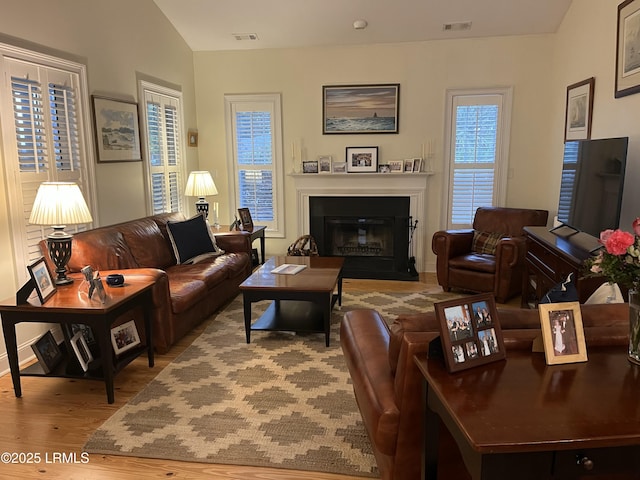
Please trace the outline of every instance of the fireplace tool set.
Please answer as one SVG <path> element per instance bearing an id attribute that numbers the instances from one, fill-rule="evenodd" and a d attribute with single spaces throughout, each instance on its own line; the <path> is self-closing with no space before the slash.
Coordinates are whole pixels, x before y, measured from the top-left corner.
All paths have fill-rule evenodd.
<path id="1" fill-rule="evenodd" d="M 414 220 L 410 215 L 408 229 L 409 227 L 409 238 L 408 247 L 409 251 L 408 268 L 408 273 L 412 276 L 416 277 L 419 275 L 415 267 L 415 257 L 413 253 L 413 236 L 418 224 L 418 220 Z"/>

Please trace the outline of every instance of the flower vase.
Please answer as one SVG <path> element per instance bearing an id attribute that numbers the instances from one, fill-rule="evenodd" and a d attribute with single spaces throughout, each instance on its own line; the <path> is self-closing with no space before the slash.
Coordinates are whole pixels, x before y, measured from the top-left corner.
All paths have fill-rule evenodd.
<path id="1" fill-rule="evenodd" d="M 629 290 L 629 320 L 630 324 L 629 339 L 628 358 L 630 362 L 640 365 L 640 292 L 636 290 Z"/>

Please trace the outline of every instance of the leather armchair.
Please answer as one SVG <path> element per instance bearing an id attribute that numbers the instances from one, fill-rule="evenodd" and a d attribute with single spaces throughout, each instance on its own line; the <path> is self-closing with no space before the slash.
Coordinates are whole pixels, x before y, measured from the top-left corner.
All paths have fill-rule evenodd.
<path id="1" fill-rule="evenodd" d="M 526 247 L 523 226 L 546 226 L 549 211 L 543 210 L 497 207 L 479 207 L 476 212 L 472 229 L 449 230 L 439 231 L 434 234 L 432 240 L 432 249 L 437 257 L 436 269 L 438 283 L 447 292 L 453 288 L 476 293 L 492 292 L 498 303 L 505 303 L 512 297 L 521 292 Z"/>

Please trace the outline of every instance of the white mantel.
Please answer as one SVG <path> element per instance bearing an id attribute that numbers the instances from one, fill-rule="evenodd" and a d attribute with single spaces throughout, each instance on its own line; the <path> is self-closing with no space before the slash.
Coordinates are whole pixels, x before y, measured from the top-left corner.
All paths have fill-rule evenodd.
<path id="1" fill-rule="evenodd" d="M 414 220 L 418 220 L 418 228 L 426 228 L 426 210 L 425 206 L 428 178 L 433 173 L 425 172 L 419 173 L 358 173 L 336 174 L 289 174 L 295 181 L 299 235 L 307 234 L 310 230 L 309 223 L 309 198 L 315 196 L 383 196 L 401 196 L 410 197 L 410 209 L 409 214 Z M 413 241 L 413 251 L 416 258 L 416 267 L 418 271 L 426 271 L 423 239 L 423 235 L 415 235 Z"/>

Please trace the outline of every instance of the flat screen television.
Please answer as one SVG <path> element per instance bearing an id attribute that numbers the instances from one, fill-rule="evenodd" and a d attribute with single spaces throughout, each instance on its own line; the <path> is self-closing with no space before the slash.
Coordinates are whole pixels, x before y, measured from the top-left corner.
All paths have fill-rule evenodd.
<path id="1" fill-rule="evenodd" d="M 618 228 L 619 224 L 624 182 L 628 142 L 628 137 L 572 141 L 565 142 L 558 210 L 558 221 L 574 229 L 599 238 L 601 230 Z"/>

